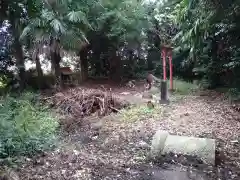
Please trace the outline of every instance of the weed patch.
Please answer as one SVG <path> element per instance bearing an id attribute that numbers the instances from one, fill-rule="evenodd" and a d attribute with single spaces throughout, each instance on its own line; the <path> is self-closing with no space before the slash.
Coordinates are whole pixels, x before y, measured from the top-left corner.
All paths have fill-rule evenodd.
<path id="1" fill-rule="evenodd" d="M 189 94 L 189 93 L 193 92 L 193 91 L 198 89 L 198 86 L 195 84 L 181 80 L 177 79 L 174 79 L 173 84 L 174 92 L 178 94 L 185 95 Z M 169 87 L 169 82 L 168 85 Z"/>
<path id="2" fill-rule="evenodd" d="M 36 98 L 34 101 L 35 94 L 30 93 L 26 93 L 21 96 L 16 98 L 10 96 L 2 97 L 0 101 L 0 158 L 2 159 L 11 157 L 15 157 L 21 155 L 32 155 L 37 152 L 45 150 L 52 147 L 57 137 L 56 132 L 58 125 L 58 121 L 48 109 L 41 105 L 36 102 Z"/>
<path id="3" fill-rule="evenodd" d="M 138 121 L 139 120 L 143 120 L 151 118 L 156 118 L 154 119 L 160 118 L 163 112 L 163 111 L 162 107 L 158 104 L 157 103 L 153 109 L 147 107 L 147 105 L 143 105 L 128 107 L 130 108 L 123 109 L 120 111 L 122 118 L 123 121 L 132 122 Z"/>

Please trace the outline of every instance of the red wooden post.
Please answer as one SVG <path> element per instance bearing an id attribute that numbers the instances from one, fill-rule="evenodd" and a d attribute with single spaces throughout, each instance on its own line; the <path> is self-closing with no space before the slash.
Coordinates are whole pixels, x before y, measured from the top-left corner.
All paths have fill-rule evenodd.
<path id="1" fill-rule="evenodd" d="M 169 50 L 169 55 L 168 53 L 169 57 L 169 64 L 170 78 L 170 90 L 173 90 L 173 80 L 172 67 L 172 50 Z"/>
<path id="2" fill-rule="evenodd" d="M 162 52 L 163 66 L 163 79 L 165 82 L 166 78 L 166 48 L 164 47 L 162 47 Z"/>

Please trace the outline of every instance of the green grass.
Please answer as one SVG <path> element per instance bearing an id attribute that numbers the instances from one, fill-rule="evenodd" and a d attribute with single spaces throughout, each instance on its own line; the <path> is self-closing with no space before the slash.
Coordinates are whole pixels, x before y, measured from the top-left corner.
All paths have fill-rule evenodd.
<path id="1" fill-rule="evenodd" d="M 142 105 L 134 106 L 124 109 L 120 111 L 121 115 L 121 120 L 128 122 L 132 122 L 139 121 L 151 118 L 160 118 L 163 112 L 163 111 L 162 107 L 158 104 L 155 104 L 155 107 L 152 109 L 148 108 L 147 105 Z"/>
<path id="2" fill-rule="evenodd" d="M 188 82 L 178 79 L 174 79 L 173 81 L 173 85 L 174 93 L 175 93 L 183 95 L 189 94 L 195 90 L 199 89 L 198 88 L 198 85 Z M 169 80 L 168 82 L 168 88 L 171 88 L 169 87 L 170 85 Z"/>
<path id="3" fill-rule="evenodd" d="M 199 88 L 197 84 L 191 83 L 183 80 L 177 79 L 175 78 L 173 81 L 173 85 L 174 93 L 181 94 L 181 95 L 185 95 L 189 94 L 194 91 L 198 89 Z M 149 92 L 151 92 L 151 94 L 157 94 L 161 91 L 160 90 L 161 83 L 159 83 L 157 84 L 150 89 Z M 170 88 L 170 82 L 168 79 L 167 84 L 169 90 Z M 158 87 L 160 88 L 157 88 Z"/>
<path id="4" fill-rule="evenodd" d="M 46 150 L 52 148 L 55 143 L 57 139 L 56 133 L 59 124 L 57 118 L 47 108 L 38 103 L 37 97 L 36 99 L 37 94 L 29 93 L 25 93 L 20 96 L 16 96 L 14 97 L 9 95 L 4 97 L 1 97 L 0 102 L 0 159 L 13 158 L 18 156 L 27 155 L 32 155 L 38 152 Z"/>

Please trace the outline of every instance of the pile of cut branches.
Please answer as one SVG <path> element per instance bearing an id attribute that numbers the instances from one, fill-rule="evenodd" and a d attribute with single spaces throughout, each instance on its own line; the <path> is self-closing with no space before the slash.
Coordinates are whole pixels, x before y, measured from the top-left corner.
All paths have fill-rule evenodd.
<path id="1" fill-rule="evenodd" d="M 89 116 L 94 113 L 95 113 L 99 116 L 104 116 L 109 114 L 112 112 L 117 112 L 128 105 L 127 103 L 122 101 L 115 95 L 110 91 L 106 91 L 94 89 L 74 88 L 66 91 L 56 93 L 55 95 L 48 99 L 48 102 L 54 107 L 58 109 L 61 114 L 70 116 L 78 118 L 82 118 L 88 116 Z"/>

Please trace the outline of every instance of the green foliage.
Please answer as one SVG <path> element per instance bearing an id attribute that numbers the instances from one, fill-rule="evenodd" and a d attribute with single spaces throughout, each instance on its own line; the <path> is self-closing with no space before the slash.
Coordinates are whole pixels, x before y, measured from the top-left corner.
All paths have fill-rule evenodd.
<path id="1" fill-rule="evenodd" d="M 136 43 L 138 42 L 133 42 L 142 38 L 142 36 L 141 32 L 145 29 L 149 27 L 147 20 L 146 12 L 144 8 L 139 1 L 135 0 L 131 1 L 129 0 L 113 1 L 105 0 L 101 3 L 104 8 L 97 20 L 99 27 L 98 25 L 98 30 L 103 30 L 104 27 L 105 32 L 109 38 L 117 38 L 121 42 L 127 42 Z M 105 26 L 107 22 L 109 27 L 107 30 Z"/>
<path id="2" fill-rule="evenodd" d="M 4 89 L 7 85 L 7 77 L 3 75 L 4 76 L 0 76 L 0 89 Z"/>
<path id="3" fill-rule="evenodd" d="M 37 6 L 37 13 L 29 17 L 27 25 L 22 32 L 20 39 L 24 40 L 25 37 L 30 37 L 33 42 L 36 43 L 46 44 L 46 42 L 49 42 L 51 37 L 60 38 L 61 45 L 66 49 L 76 49 L 82 41 L 85 41 L 85 37 L 83 31 L 85 27 L 91 28 L 86 16 L 86 12 L 84 12 L 84 8 L 89 6 L 91 1 L 88 2 L 84 1 L 61 1 L 55 0 L 53 1 L 46 1 L 49 3 L 45 4 L 43 1 L 41 5 Z M 65 40 L 68 39 L 68 41 Z"/>
<path id="4" fill-rule="evenodd" d="M 225 94 L 227 97 L 230 103 L 231 102 L 238 101 L 239 103 L 240 97 L 240 90 L 236 88 L 229 88 L 231 89 L 227 89 L 227 93 L 226 91 Z"/>
<path id="5" fill-rule="evenodd" d="M 77 52 L 81 51 L 82 44 L 89 41 L 90 43 L 83 58 L 89 60 L 89 69 L 92 75 L 110 75 L 114 69 L 121 69 L 121 75 L 119 72 L 118 76 L 139 77 L 143 75 L 145 70 L 150 70 L 158 75 L 162 75 L 161 52 L 161 45 L 165 44 L 169 44 L 175 47 L 173 56 L 174 74 L 186 80 L 202 79 L 202 83 L 204 87 L 215 88 L 222 86 L 239 89 L 240 79 L 240 45 L 237 40 L 240 36 L 239 29 L 240 25 L 237 19 L 240 17 L 240 7 L 238 1 L 230 3 L 226 0 L 215 1 L 199 0 L 171 0 L 150 2 L 135 0 L 121 0 L 117 1 L 105 0 L 73 0 L 69 1 L 57 0 L 47 0 L 45 1 L 33 0 L 27 2 L 19 0 L 18 4 L 11 2 L 7 3 L 8 8 L 2 7 L 3 12 L 9 9 L 14 9 L 13 14 L 7 18 L 13 20 L 14 24 L 21 34 L 20 38 L 24 44 L 34 49 L 38 49 L 37 54 L 42 53 L 43 49 L 43 45 L 50 45 L 47 50 L 59 55 L 61 50 L 73 50 Z M 114 61 L 118 55 L 121 59 L 121 64 Z M 59 40 L 54 43 L 50 41 L 55 38 Z M 19 34 L 15 32 L 14 37 L 18 38 Z M 9 13 L 1 13 L 5 16 Z M 114 67 L 118 64 L 118 68 Z M 22 12 L 26 9 L 25 13 Z"/>
<path id="6" fill-rule="evenodd" d="M 46 108 L 41 105 L 37 103 L 36 94 L 29 93 L 25 93 L 19 97 L 15 97 L 11 96 L 2 97 L 0 103 L 0 137 L 1 135 L 0 144 L 0 158 L 4 158 L 17 156 L 22 155 L 33 155 L 34 153 L 42 151 L 52 147 L 55 143 L 57 137 L 56 132 L 58 125 L 58 121 Z"/>
<path id="7" fill-rule="evenodd" d="M 210 88 L 216 88 L 222 86 L 230 88 L 239 88 L 239 82 L 240 76 L 239 72 L 240 68 L 239 64 L 240 60 L 239 55 L 240 44 L 235 40 L 240 37 L 239 30 L 240 25 L 237 19 L 240 17 L 240 10 L 239 1 L 232 2 L 225 0 L 221 0 L 216 3 L 215 1 L 199 0 L 169 0 L 164 4 L 173 8 L 175 10 L 170 13 L 176 18 L 174 18 L 179 28 L 177 35 L 172 39 L 176 47 L 175 54 L 180 54 L 186 50 L 190 50 L 184 58 L 183 70 L 185 71 L 194 70 L 197 78 L 203 78 L 206 83 L 203 83 Z"/>
<path id="8" fill-rule="evenodd" d="M 86 42 L 87 40 L 86 34 L 91 31 L 100 32 L 103 30 L 106 35 L 110 38 L 118 38 L 122 42 L 128 40 L 132 40 L 139 39 L 143 26 L 144 21 L 147 29 L 147 21 L 144 9 L 139 1 L 130 1 L 126 0 L 122 1 L 107 1 L 109 0 L 101 1 L 94 0 L 88 1 L 79 1 L 75 0 L 71 1 L 61 1 L 56 0 L 52 1 L 47 1 L 47 4 L 43 3 L 37 6 L 33 5 L 37 9 L 35 14 L 30 16 L 26 26 L 22 32 L 20 39 L 24 40 L 26 37 L 30 37 L 33 43 L 45 43 L 48 41 L 50 36 L 60 38 L 61 45 L 66 49 L 79 49 L 82 42 Z"/>
<path id="9" fill-rule="evenodd" d="M 128 122 L 132 122 L 139 121 L 152 118 L 157 118 L 161 117 L 161 116 L 163 112 L 162 108 L 159 104 L 155 104 L 155 107 L 152 109 L 148 108 L 146 104 L 144 105 L 135 106 L 125 109 L 121 110 L 121 116 L 122 120 Z"/>
<path id="10" fill-rule="evenodd" d="M 186 82 L 186 81 L 175 78 L 173 82 L 174 89 L 174 93 L 181 94 L 181 95 L 185 95 L 190 93 L 194 91 L 195 90 L 197 90 L 198 86 L 198 85 L 188 82 Z M 169 82 L 168 85 L 169 87 Z"/>

